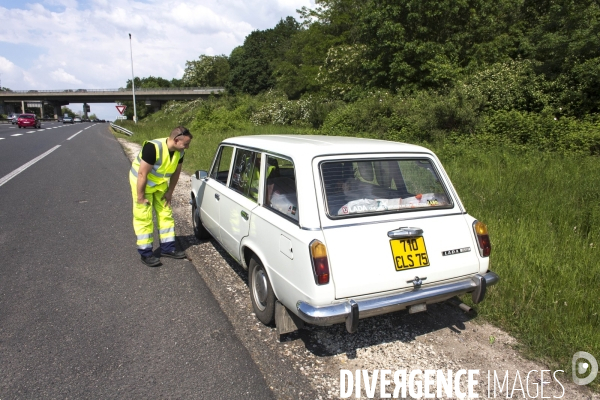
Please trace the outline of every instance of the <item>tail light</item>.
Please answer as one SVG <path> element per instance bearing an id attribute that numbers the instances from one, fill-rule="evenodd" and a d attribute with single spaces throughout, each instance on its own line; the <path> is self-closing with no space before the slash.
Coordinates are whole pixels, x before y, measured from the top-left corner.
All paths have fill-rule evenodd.
<path id="1" fill-rule="evenodd" d="M 483 223 L 479 221 L 474 221 L 473 226 L 474 232 L 476 237 L 480 255 L 483 257 L 489 257 L 491 250 L 491 244 L 488 232 L 487 226 Z"/>
<path id="2" fill-rule="evenodd" d="M 317 285 L 323 285 L 329 283 L 330 274 L 328 262 L 327 251 L 326 246 L 318 240 L 313 240 L 310 244 L 310 250 L 314 274 Z"/>

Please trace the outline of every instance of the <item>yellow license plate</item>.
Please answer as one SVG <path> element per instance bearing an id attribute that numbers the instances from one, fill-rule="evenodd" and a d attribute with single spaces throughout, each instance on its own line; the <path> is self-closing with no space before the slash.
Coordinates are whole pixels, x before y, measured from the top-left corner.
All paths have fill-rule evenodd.
<path id="1" fill-rule="evenodd" d="M 425 267 L 430 265 L 423 237 L 411 237 L 413 238 L 397 239 L 390 240 L 390 243 L 394 260 L 395 267 L 397 271 L 401 271 L 416 268 Z"/>

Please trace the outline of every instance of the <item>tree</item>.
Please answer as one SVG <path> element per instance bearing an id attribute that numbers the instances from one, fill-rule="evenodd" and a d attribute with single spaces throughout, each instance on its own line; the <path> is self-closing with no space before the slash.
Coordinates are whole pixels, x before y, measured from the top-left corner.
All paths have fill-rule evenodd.
<path id="1" fill-rule="evenodd" d="M 159 77 L 149 76 L 150 77 L 143 78 L 135 77 L 135 88 L 167 88 L 171 87 L 171 82 L 163 78 Z M 131 82 L 128 78 L 126 88 L 132 88 Z"/>
<path id="2" fill-rule="evenodd" d="M 255 95 L 261 92 L 274 87 L 276 82 L 274 72 L 280 62 L 284 61 L 285 54 L 289 48 L 292 36 L 300 30 L 300 24 L 292 17 L 288 17 L 284 20 L 281 20 L 274 28 L 263 31 L 253 31 L 246 38 L 243 45 L 234 49 L 229 58 L 231 68 L 227 87 L 231 93 L 243 92 Z"/>
<path id="3" fill-rule="evenodd" d="M 62 107 L 61 109 L 61 113 L 63 117 L 66 114 L 70 117 L 74 118 L 76 115 L 70 108 L 66 107 Z"/>
<path id="4" fill-rule="evenodd" d="M 465 72 L 477 69 L 483 64 L 508 61 L 516 55 L 522 33 L 523 21 L 519 21 L 520 2 L 512 0 L 503 0 L 492 2 L 485 0 L 448 0 L 432 1 L 410 0 L 369 0 L 364 3 L 358 22 L 358 41 L 366 46 L 366 50 L 363 65 L 364 72 L 363 81 L 366 86 L 400 90 L 438 89 L 451 85 Z"/>
<path id="5" fill-rule="evenodd" d="M 560 103 L 566 113 L 581 116 L 590 113 L 600 112 L 600 49 L 598 45 L 598 38 L 600 34 L 600 6 L 596 1 L 590 0 L 573 1 L 567 0 L 559 0 L 551 2 L 544 3 L 544 7 L 537 12 L 537 23 L 532 27 L 525 43 L 524 47 L 527 51 L 526 55 L 533 58 L 541 63 L 539 70 L 550 80 L 557 83 L 560 88 L 557 94 L 560 98 Z"/>
<path id="6" fill-rule="evenodd" d="M 186 61 L 186 66 L 182 80 L 187 87 L 224 87 L 228 80 L 230 68 L 229 64 L 228 57 L 224 55 L 214 56 L 201 55 L 198 60 L 190 61 Z"/>
<path id="7" fill-rule="evenodd" d="M 152 88 L 167 88 L 172 87 L 172 81 L 159 77 L 150 76 L 143 78 L 135 77 L 135 89 Z M 142 119 L 153 112 L 152 106 L 147 106 L 144 101 L 136 101 L 136 110 L 138 119 Z M 127 108 L 124 114 L 130 119 L 133 119 L 134 112 L 133 101 L 124 101 L 120 103 L 127 106 Z M 127 79 L 126 88 L 132 88 L 132 84 L 131 79 Z"/>
<path id="8" fill-rule="evenodd" d="M 285 52 L 283 60 L 278 63 L 274 71 L 277 87 L 286 93 L 289 99 L 298 99 L 303 93 L 321 91 L 324 85 L 316 79 L 327 56 L 329 49 L 344 42 L 343 38 L 332 33 L 332 29 L 325 25 L 314 21 L 307 27 L 300 29 L 291 37 L 289 49 Z"/>

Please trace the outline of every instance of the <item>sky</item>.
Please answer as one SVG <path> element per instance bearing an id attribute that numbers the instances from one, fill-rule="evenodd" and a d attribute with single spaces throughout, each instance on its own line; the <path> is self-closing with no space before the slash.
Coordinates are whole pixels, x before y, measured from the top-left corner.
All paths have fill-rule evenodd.
<path id="1" fill-rule="evenodd" d="M 201 55 L 229 55 L 234 47 L 241 45 L 250 32 L 274 27 L 283 17 L 292 16 L 298 19 L 297 9 L 303 6 L 314 7 L 314 0 L 74 0 L 0 0 L 0 85 L 15 90 L 80 89 L 107 89 L 124 87 L 132 75 L 132 54 L 135 76 L 141 77 L 154 76 L 169 79 L 182 77 L 186 61 L 196 59 Z M 100 105 L 90 103 L 91 111 L 102 119 L 112 120 L 117 115 L 114 103 Z M 70 104 L 72 111 L 81 111 L 82 104 Z M 130 50 L 129 32 L 132 36 Z"/>

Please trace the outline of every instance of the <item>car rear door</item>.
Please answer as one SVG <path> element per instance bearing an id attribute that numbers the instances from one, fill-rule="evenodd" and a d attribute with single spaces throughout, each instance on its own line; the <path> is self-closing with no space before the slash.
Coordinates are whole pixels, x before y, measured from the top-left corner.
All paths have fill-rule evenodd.
<path id="1" fill-rule="evenodd" d="M 479 259 L 472 228 L 449 184 L 445 183 L 435 160 L 426 156 L 397 157 L 381 161 L 375 157 L 340 161 L 319 163 L 316 174 L 323 177 L 323 187 L 325 215 L 322 222 L 336 298 L 346 298 L 411 288 L 416 277 L 421 279 L 424 286 L 479 272 Z M 339 186 L 337 193 L 335 185 Z"/>

